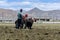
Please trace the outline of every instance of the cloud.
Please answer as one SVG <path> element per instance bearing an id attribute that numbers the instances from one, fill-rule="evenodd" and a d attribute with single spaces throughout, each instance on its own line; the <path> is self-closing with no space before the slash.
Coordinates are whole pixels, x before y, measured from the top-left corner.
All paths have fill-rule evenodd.
<path id="1" fill-rule="evenodd" d="M 4 8 L 8 9 L 19 10 L 20 8 L 24 8 L 23 9 L 28 11 L 29 10 L 35 7 L 39 8 L 39 9 L 47 11 L 48 10 L 57 10 L 55 9 L 60 10 L 60 3 L 50 3 L 38 2 L 33 2 L 29 1 L 25 0 L 27 1 L 17 2 L 9 2 L 6 0 L 0 0 L 0 8 Z M 37 0 L 35 0 L 35 1 L 36 1 Z M 38 0 L 38 1 L 39 1 L 40 0 Z M 55 1 L 56 1 L 57 0 L 55 0 Z"/>
<path id="2" fill-rule="evenodd" d="M 57 10 L 55 9 L 60 10 L 60 3 L 38 3 L 33 5 L 35 5 L 35 7 L 37 7 L 42 10 L 47 10 L 45 11 L 50 10 Z"/>
<path id="3" fill-rule="evenodd" d="M 28 11 L 32 9 L 33 8 L 22 8 L 27 11 Z"/>
<path id="4" fill-rule="evenodd" d="M 30 5 L 30 2 L 13 2 L 9 3 L 11 6 L 16 5 Z"/>
<path id="5" fill-rule="evenodd" d="M 25 1 L 27 2 L 12 2 L 0 1 L 0 6 L 5 7 L 14 7 L 12 6 L 16 7 L 20 7 L 23 6 L 30 5 L 30 2 Z"/>
<path id="6" fill-rule="evenodd" d="M 0 0 L 0 6 L 9 6 L 9 3 L 8 5 L 7 0 Z"/>

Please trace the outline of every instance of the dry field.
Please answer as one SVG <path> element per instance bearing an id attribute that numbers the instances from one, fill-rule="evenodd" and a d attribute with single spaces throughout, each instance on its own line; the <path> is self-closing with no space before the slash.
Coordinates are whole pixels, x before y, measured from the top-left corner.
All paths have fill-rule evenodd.
<path id="1" fill-rule="evenodd" d="M 37 23 L 33 24 L 33 26 L 31 30 L 29 29 L 15 29 L 14 26 L 15 28 L 14 24 L 8 24 L 2 23 L 4 24 L 0 23 L 0 40 L 60 40 L 60 24 L 35 24 Z"/>

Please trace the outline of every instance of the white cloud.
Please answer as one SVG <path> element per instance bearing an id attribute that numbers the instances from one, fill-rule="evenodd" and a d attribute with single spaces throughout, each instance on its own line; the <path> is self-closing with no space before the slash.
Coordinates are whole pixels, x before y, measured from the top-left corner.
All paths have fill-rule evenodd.
<path id="1" fill-rule="evenodd" d="M 22 7 L 24 10 L 29 10 L 35 7 L 36 7 L 42 10 L 57 10 L 55 9 L 60 10 L 60 3 L 48 3 L 36 2 L 38 3 L 26 1 L 20 2 L 7 2 L 7 0 L 0 0 L 0 8 L 4 8 L 16 10 L 20 9 L 22 5 L 23 6 L 24 6 L 26 7 Z M 32 6 L 30 7 L 26 6 L 27 5 Z M 18 6 L 16 8 L 12 6 Z"/>
<path id="2" fill-rule="evenodd" d="M 33 5 L 35 5 L 35 7 L 37 7 L 42 10 L 57 10 L 55 9 L 59 10 L 60 8 L 60 3 L 38 3 Z"/>
<path id="3" fill-rule="evenodd" d="M 0 0 L 0 6 L 9 6 L 9 3 L 8 5 L 7 0 L 1 0 L 3 1 Z"/>
<path id="4" fill-rule="evenodd" d="M 16 5 L 30 5 L 30 2 L 13 2 L 9 3 L 11 6 Z"/>
<path id="5" fill-rule="evenodd" d="M 14 5 L 20 5 L 21 6 L 28 5 L 32 6 L 30 8 L 27 6 L 26 6 L 27 7 L 23 9 L 25 10 L 29 10 L 35 7 L 36 7 L 42 10 L 47 10 L 45 11 L 50 10 L 57 10 L 55 9 L 60 10 L 60 3 L 38 3 L 26 2 L 28 3 L 24 2 L 21 2 L 21 4 L 19 3 L 15 4 L 15 3 L 12 5 L 16 4 Z M 20 8 L 19 6 L 18 10 Z"/>
<path id="6" fill-rule="evenodd" d="M 22 8 L 27 11 L 28 11 L 32 9 L 33 8 Z"/>
<path id="7" fill-rule="evenodd" d="M 7 1 L 0 1 L 0 8 L 4 8 L 9 9 L 17 10 L 21 8 L 21 6 L 28 5 L 30 5 L 30 2 L 12 2 L 8 3 Z M 12 6 L 19 6 L 15 8 L 15 7 Z"/>
<path id="8" fill-rule="evenodd" d="M 22 7 L 20 6 L 30 5 L 30 2 L 12 2 L 0 1 L 0 6 L 5 7 L 10 7 L 15 6 Z"/>

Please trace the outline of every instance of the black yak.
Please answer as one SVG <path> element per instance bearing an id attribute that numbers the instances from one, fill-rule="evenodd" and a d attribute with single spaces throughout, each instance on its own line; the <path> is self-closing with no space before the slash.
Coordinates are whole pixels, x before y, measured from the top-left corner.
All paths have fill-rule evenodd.
<path id="1" fill-rule="evenodd" d="M 23 25 L 26 30 L 26 26 L 28 29 L 31 29 L 32 26 L 33 24 L 33 19 L 32 18 L 25 19 L 26 20 L 22 19 L 22 21 L 20 25 L 20 28 L 23 28 Z M 15 21 L 15 24 L 17 28 L 18 20 Z M 25 26 L 24 25 L 25 25 Z"/>
<path id="2" fill-rule="evenodd" d="M 28 18 L 30 19 L 26 19 L 25 22 L 25 28 L 24 26 L 25 30 L 27 26 L 29 30 L 30 28 L 31 30 L 31 28 L 33 24 L 33 22 L 32 18 Z"/>

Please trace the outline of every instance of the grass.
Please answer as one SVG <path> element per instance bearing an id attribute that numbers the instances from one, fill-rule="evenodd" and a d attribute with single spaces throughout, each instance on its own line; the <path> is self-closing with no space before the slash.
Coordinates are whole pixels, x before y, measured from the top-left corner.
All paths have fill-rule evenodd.
<path id="1" fill-rule="evenodd" d="M 0 40 L 60 40 L 60 24 L 35 24 L 37 23 L 33 24 L 33 28 L 32 26 L 33 29 L 29 30 L 31 29 L 17 29 L 13 28 L 15 27 L 15 25 L 10 23 L 11 24 L 1 23 L 0 26 Z"/>
<path id="2" fill-rule="evenodd" d="M 39 28 L 44 29 L 60 29 L 60 24 L 41 24 L 37 23 L 39 24 L 35 24 L 34 23 L 33 28 L 38 28 L 41 29 Z"/>

